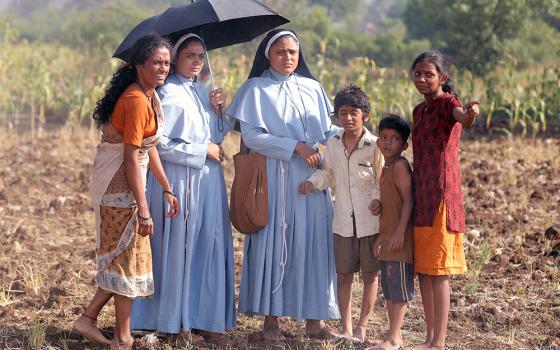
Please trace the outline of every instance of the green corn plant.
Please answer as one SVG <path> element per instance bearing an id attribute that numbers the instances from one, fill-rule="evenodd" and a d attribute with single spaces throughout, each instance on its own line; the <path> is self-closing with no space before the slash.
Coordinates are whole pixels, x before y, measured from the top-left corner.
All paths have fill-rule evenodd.
<path id="1" fill-rule="evenodd" d="M 0 40 L 0 85 L 2 89 L 0 100 L 0 123 L 4 125 L 10 123 L 19 124 L 21 116 L 30 116 L 30 129 L 40 131 L 51 116 L 65 117 L 69 125 L 83 125 L 83 121 L 91 115 L 96 102 L 102 94 L 112 74 L 121 62 L 109 59 L 110 53 L 106 47 L 95 46 L 78 49 L 47 43 L 29 43 L 19 38 L 18 33 L 8 28 Z M 493 132 L 516 133 L 523 135 L 528 132 L 534 138 L 540 132 L 546 131 L 550 120 L 560 120 L 560 68 L 556 62 L 544 67 L 532 67 L 520 70 L 514 57 L 505 58 L 496 70 L 483 77 L 476 77 L 469 71 L 453 68 L 452 76 L 457 83 L 463 101 L 474 99 L 479 100 L 486 116 L 485 127 Z M 332 100 L 337 91 L 350 83 L 358 84 L 370 97 L 371 106 L 370 125 L 374 126 L 385 113 L 397 113 L 410 120 L 413 108 L 424 98 L 415 89 L 406 66 L 379 67 L 374 59 L 365 57 L 353 58 L 344 63 L 338 62 L 331 57 L 339 57 L 340 43 L 335 39 L 326 37 L 321 40 L 320 50 L 310 60 L 312 70 Z M 237 60 L 228 59 L 227 55 L 212 55 L 216 84 L 222 88 L 231 97 L 245 80 L 251 65 L 251 57 L 243 55 Z"/>
<path id="2" fill-rule="evenodd" d="M 495 106 L 496 104 L 494 99 L 492 99 L 489 104 L 488 111 L 486 115 L 486 120 L 485 125 L 486 129 L 490 129 L 492 117 L 495 111 Z"/>
<path id="3" fill-rule="evenodd" d="M 521 109 L 522 102 L 517 98 L 513 100 L 512 113 L 512 117 L 510 121 L 510 129 L 513 131 L 516 125 L 518 125 L 518 124 L 520 120 L 520 116 L 524 113 Z"/>

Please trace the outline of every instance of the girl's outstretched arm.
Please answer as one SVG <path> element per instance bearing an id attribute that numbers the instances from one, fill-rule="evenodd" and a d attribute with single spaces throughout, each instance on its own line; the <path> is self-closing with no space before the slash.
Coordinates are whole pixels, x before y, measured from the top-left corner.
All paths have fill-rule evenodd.
<path id="1" fill-rule="evenodd" d="M 464 108 L 458 107 L 453 108 L 453 117 L 465 127 L 469 127 L 473 125 L 476 118 L 479 116 L 480 112 L 479 105 L 481 104 L 477 101 L 471 101 L 466 104 Z"/>

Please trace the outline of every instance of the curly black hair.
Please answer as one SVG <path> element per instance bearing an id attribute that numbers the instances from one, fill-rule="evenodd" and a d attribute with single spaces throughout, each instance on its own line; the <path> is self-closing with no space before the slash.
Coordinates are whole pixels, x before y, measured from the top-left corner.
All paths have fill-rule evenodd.
<path id="1" fill-rule="evenodd" d="M 150 34 L 139 38 L 132 48 L 129 61 L 121 66 L 113 75 L 103 97 L 97 101 L 93 114 L 93 118 L 96 122 L 98 128 L 109 121 L 117 101 L 122 94 L 127 88 L 131 84 L 137 80 L 137 76 L 136 65 L 145 63 L 153 54 L 158 49 L 164 47 L 170 50 L 171 48 L 170 42 L 156 34 Z"/>
<path id="2" fill-rule="evenodd" d="M 344 88 L 337 93 L 334 100 L 334 117 L 338 117 L 338 113 L 341 106 L 345 105 L 349 105 L 355 108 L 361 109 L 364 117 L 368 116 L 371 109 L 369 98 L 365 92 L 359 87 L 353 84 L 351 84 Z"/>

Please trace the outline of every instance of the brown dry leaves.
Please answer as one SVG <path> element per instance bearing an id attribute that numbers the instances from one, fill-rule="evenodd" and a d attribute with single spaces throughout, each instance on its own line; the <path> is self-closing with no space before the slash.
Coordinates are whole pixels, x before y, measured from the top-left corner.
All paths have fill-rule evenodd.
<path id="1" fill-rule="evenodd" d="M 452 302 L 447 345 L 453 349 L 552 349 L 560 347 L 560 279 L 558 262 L 560 251 L 560 148 L 558 140 L 517 141 L 480 139 L 462 142 L 462 170 L 467 220 L 466 247 L 469 272 L 464 276 L 452 279 Z M 98 136 L 93 132 L 83 129 L 64 129 L 54 132 L 47 132 L 32 143 L 27 136 L 1 131 L 0 160 L 0 348 L 29 348 L 29 331 L 41 323 L 47 325 L 45 345 L 57 348 L 85 348 L 82 339 L 70 333 L 71 324 L 89 300 L 94 290 L 94 219 L 89 200 L 89 178 Z M 349 343 L 314 343 L 305 339 L 302 328 L 304 323 L 283 319 L 282 329 L 293 339 L 282 345 L 262 343 L 257 336 L 261 319 L 239 315 L 237 329 L 230 334 L 232 348 L 349 348 Z M 417 295 L 409 310 L 403 330 L 406 347 L 423 340 L 424 324 L 420 295 L 417 288 Z M 145 334 L 137 337 L 140 349 L 181 347 L 212 348 L 210 344 L 181 344 L 165 337 L 148 342 Z M 381 337 L 388 327 L 381 300 L 377 301 L 369 331 L 370 337 Z M 237 150 L 237 137 L 230 137 L 224 144 L 227 156 L 224 166 L 228 185 L 232 177 L 231 157 Z M 114 314 L 109 306 L 101 315 L 100 326 L 110 334 Z M 237 271 L 241 262 L 242 240 L 236 233 L 235 245 Z M 356 316 L 361 294 L 358 288 L 354 295 Z"/>

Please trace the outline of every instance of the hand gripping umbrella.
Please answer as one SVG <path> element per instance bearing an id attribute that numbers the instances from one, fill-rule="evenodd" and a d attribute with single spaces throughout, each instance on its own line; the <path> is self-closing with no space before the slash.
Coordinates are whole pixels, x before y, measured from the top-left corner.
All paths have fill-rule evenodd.
<path id="1" fill-rule="evenodd" d="M 137 25 L 125 38 L 112 56 L 128 61 L 131 48 L 139 38 L 147 34 L 158 34 L 167 38 L 174 44 L 183 35 L 190 32 L 197 34 L 203 38 L 207 50 L 215 49 L 249 41 L 266 32 L 289 21 L 271 9 L 254 0 L 200 0 L 193 3 L 170 7 L 161 14 L 148 18 Z M 213 86 L 214 84 L 211 68 L 208 60 L 208 65 Z"/>

